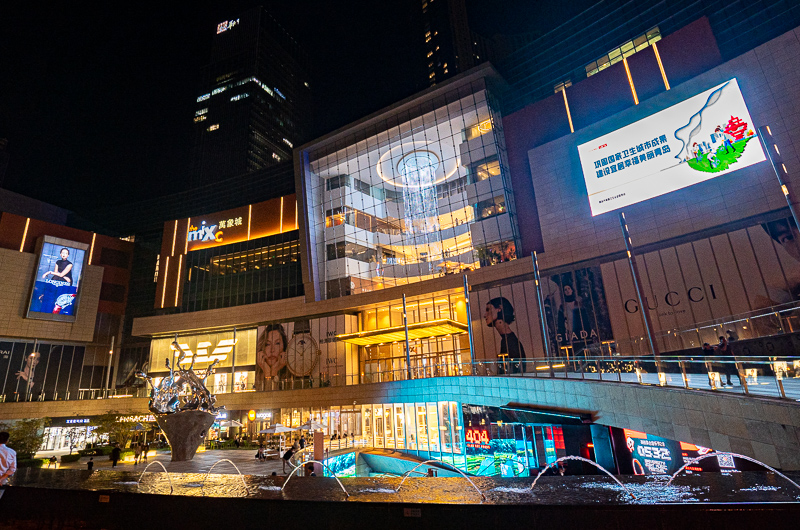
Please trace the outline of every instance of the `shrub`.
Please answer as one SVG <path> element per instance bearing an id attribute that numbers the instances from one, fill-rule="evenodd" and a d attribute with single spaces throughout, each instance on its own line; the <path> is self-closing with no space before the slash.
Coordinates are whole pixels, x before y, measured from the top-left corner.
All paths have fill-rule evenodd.
<path id="1" fill-rule="evenodd" d="M 25 467 L 42 468 L 48 459 L 39 459 L 29 458 L 27 459 L 19 459 L 17 462 L 17 466 L 20 468 Z"/>
<path id="2" fill-rule="evenodd" d="M 75 462 L 79 461 L 82 455 L 78 454 L 72 454 L 70 455 L 62 455 L 60 459 L 62 464 L 64 463 Z"/>

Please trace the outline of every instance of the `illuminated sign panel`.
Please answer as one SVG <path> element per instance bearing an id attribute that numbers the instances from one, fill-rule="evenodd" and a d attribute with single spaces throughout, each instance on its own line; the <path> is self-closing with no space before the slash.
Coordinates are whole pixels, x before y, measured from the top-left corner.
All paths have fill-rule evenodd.
<path id="1" fill-rule="evenodd" d="M 231 29 L 239 24 L 240 19 L 235 19 L 237 20 L 223 21 L 217 25 L 217 35 Z"/>
<path id="2" fill-rule="evenodd" d="M 297 229 L 296 195 L 284 197 L 220 212 L 189 218 L 186 240 L 186 252 L 255 239 Z M 174 222 L 166 223 L 167 232 L 171 231 Z"/>
<path id="3" fill-rule="evenodd" d="M 85 263 L 88 245 L 48 236 L 44 236 L 40 241 L 39 258 L 27 314 L 27 318 L 75 322 L 79 301 L 79 290 Z"/>
<path id="4" fill-rule="evenodd" d="M 766 160 L 736 78 L 724 83 L 632 124 L 578 146 L 578 150 L 593 216 L 656 197 L 732 172 Z"/>

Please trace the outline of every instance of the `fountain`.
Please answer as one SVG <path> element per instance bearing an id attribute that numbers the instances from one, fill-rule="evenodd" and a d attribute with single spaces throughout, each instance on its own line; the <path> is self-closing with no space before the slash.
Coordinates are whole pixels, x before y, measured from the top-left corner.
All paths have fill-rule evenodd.
<path id="1" fill-rule="evenodd" d="M 169 375 L 164 377 L 156 387 L 153 383 L 152 378 L 142 372 L 137 372 L 136 376 L 145 380 L 152 387 L 149 407 L 170 444 L 172 461 L 183 461 L 192 460 L 209 429 L 214 423 L 217 411 L 222 409 L 215 406 L 216 398 L 205 386 L 208 376 L 214 373 L 214 368 L 219 361 L 215 360 L 202 375 L 198 375 L 193 368 L 195 356 L 191 356 L 191 362 L 185 369 L 180 366 L 188 355 L 175 340 L 171 346 L 180 353 L 174 370 L 167 358 L 166 366 L 170 371 Z M 190 387 L 192 393 L 182 398 L 181 391 L 186 386 Z"/>
<path id="2" fill-rule="evenodd" d="M 223 462 L 230 463 L 236 470 L 240 478 L 245 489 L 246 494 L 249 495 L 249 490 L 241 472 L 238 467 L 235 463 L 228 459 L 221 459 L 214 463 L 204 477 L 201 489 L 202 490 L 205 486 L 206 481 L 214 468 L 219 464 Z"/>
<path id="3" fill-rule="evenodd" d="M 332 471 L 327 465 L 322 462 L 315 460 L 309 460 L 305 463 L 317 463 L 323 466 L 331 475 L 337 482 L 345 494 L 347 498 L 351 497 L 337 476 Z M 281 488 L 281 493 L 285 488 L 289 482 L 292 477 L 297 471 L 301 469 L 301 466 L 295 466 L 291 473 L 289 475 Z"/>
<path id="4" fill-rule="evenodd" d="M 456 467 L 446 462 L 438 460 L 427 460 L 418 464 L 408 472 L 404 473 L 403 477 L 400 483 L 395 491 L 398 492 L 407 478 L 412 473 L 418 468 L 425 464 L 432 463 L 443 464 L 448 466 L 463 476 L 473 487 L 480 495 L 483 502 L 487 499 L 483 493 L 471 479 L 463 471 Z"/>
<path id="5" fill-rule="evenodd" d="M 687 462 L 672 475 L 666 486 L 670 486 L 677 475 L 681 472 L 688 466 L 710 457 L 715 457 L 720 454 L 726 454 L 735 457 L 747 460 L 762 466 L 763 467 L 785 479 L 799 489 L 800 489 L 800 485 L 795 482 L 782 473 L 762 462 L 747 456 L 735 453 L 709 453 L 690 460 Z"/>
<path id="6" fill-rule="evenodd" d="M 573 460 L 582 461 L 593 465 L 602 471 L 610 477 L 630 495 L 634 499 L 638 498 L 613 475 L 603 467 L 591 460 L 578 456 L 564 456 L 549 464 L 542 469 L 536 477 L 531 485 L 530 489 L 533 490 L 540 477 L 551 467 L 556 466 L 559 462 L 567 460 Z"/>
<path id="7" fill-rule="evenodd" d="M 147 464 L 147 465 L 141 474 L 137 482 L 137 487 L 139 486 L 142 479 L 144 475 L 147 471 L 150 466 L 156 464 L 162 467 L 163 471 L 166 475 L 169 481 L 170 485 L 170 494 L 173 494 L 174 489 L 171 478 L 169 473 L 165 467 L 161 462 L 156 460 Z"/>

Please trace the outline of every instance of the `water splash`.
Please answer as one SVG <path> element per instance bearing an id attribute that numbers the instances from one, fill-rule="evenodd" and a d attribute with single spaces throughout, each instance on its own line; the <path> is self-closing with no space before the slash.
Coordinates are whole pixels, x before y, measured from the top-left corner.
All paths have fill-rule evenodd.
<path id="1" fill-rule="evenodd" d="M 720 454 L 726 454 L 752 462 L 757 464 L 780 476 L 792 484 L 800 490 L 800 485 L 799 485 L 785 475 L 764 463 L 751 457 L 735 453 L 709 453 L 698 457 L 697 458 L 691 459 L 687 462 L 671 476 L 670 480 L 667 482 L 666 486 L 670 486 L 677 475 L 683 471 L 688 466 L 710 457 L 715 457 Z"/>
<path id="2" fill-rule="evenodd" d="M 470 478 L 463 471 L 449 463 L 437 460 L 427 460 L 418 464 L 408 472 L 404 473 L 403 477 L 399 485 L 395 491 L 398 492 L 407 478 L 412 473 L 418 468 L 425 464 L 432 463 L 443 464 L 448 466 L 463 476 L 473 487 L 480 495 L 483 502 L 487 499 L 484 494 Z"/>
<path id="3" fill-rule="evenodd" d="M 603 467 L 591 460 L 577 456 L 564 456 L 549 464 L 539 472 L 530 487 L 530 490 L 533 490 L 541 476 L 551 467 L 556 466 L 559 462 L 567 460 L 575 460 L 585 462 L 593 465 L 602 471 L 610 477 L 634 499 L 638 498 L 611 473 Z"/>
<path id="4" fill-rule="evenodd" d="M 335 474 L 327 465 L 322 462 L 315 460 L 309 460 L 305 463 L 317 463 L 323 466 L 330 473 L 333 478 L 335 478 L 342 490 L 349 499 L 350 495 L 344 487 L 340 480 Z M 281 488 L 282 492 L 288 484 L 290 480 L 294 475 L 297 471 L 301 469 L 301 466 L 296 466 L 289 475 Z"/>
<path id="5" fill-rule="evenodd" d="M 146 473 L 150 466 L 157 464 L 162 467 L 163 471 L 166 475 L 169 481 L 170 487 L 170 494 L 172 494 L 174 490 L 173 484 L 169 473 L 161 461 L 155 460 L 155 461 L 148 463 L 144 470 L 142 472 L 137 482 L 137 487 L 139 486 L 142 479 L 145 473 Z"/>
<path id="6" fill-rule="evenodd" d="M 204 489 L 205 483 L 214 468 L 219 464 L 225 462 L 230 463 L 236 470 L 240 478 L 245 489 L 246 494 L 249 495 L 250 492 L 248 487 L 241 472 L 234 462 L 228 459 L 221 459 L 214 463 L 206 474 L 203 480 L 202 484 L 201 489 Z"/>

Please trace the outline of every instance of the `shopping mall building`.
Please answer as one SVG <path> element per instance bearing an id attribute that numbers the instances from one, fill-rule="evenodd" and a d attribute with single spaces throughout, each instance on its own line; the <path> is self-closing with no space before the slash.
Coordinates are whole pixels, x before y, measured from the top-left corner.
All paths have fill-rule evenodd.
<path id="1" fill-rule="evenodd" d="M 239 420 L 250 435 L 273 423 L 296 427 L 312 418 L 325 425 L 325 435 L 349 435 L 369 445 L 444 460 L 477 474 L 526 475 L 565 454 L 583 456 L 624 473 L 635 469 L 629 444 L 643 440 L 686 456 L 705 447 L 749 455 L 783 469 L 799 469 L 800 408 L 791 396 L 800 361 L 784 366 L 782 396 L 749 396 L 708 389 L 708 377 L 702 373 L 676 387 L 591 380 L 571 371 L 586 369 L 586 359 L 700 353 L 700 347 L 731 331 L 750 354 L 796 357 L 800 273 L 799 235 L 786 200 L 799 193 L 800 28 L 725 61 L 705 16 L 667 35 L 654 30 L 624 45 L 585 78 L 504 116 L 500 101 L 511 88 L 491 66 L 478 67 L 294 150 L 296 193 L 219 212 L 201 212 L 165 223 L 153 304 L 160 314 L 134 320 L 132 334 L 152 340 L 147 371 L 156 384 L 178 360 L 175 341 L 198 370 L 218 362 L 207 383 L 230 419 Z M 147 398 L 122 396 L 117 399 L 0 404 L 0 418 L 40 414 L 84 418 L 113 409 L 147 413 Z M 676 469 L 684 462 L 677 456 L 666 464 L 638 462 L 645 473 Z M 776 374 L 765 368 L 752 375 L 776 381 Z"/>

